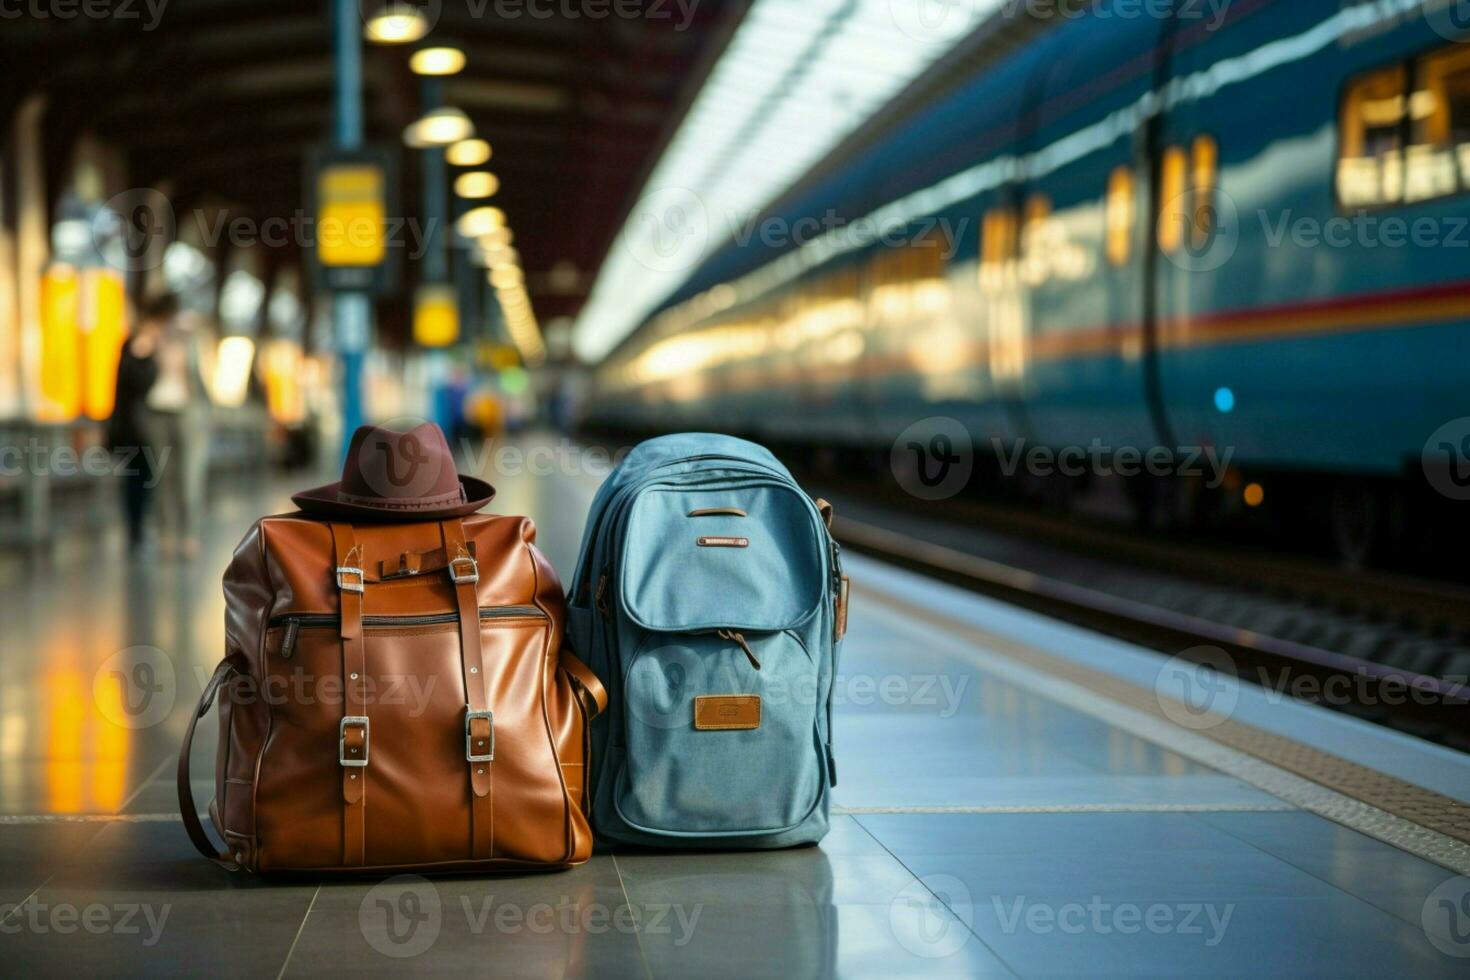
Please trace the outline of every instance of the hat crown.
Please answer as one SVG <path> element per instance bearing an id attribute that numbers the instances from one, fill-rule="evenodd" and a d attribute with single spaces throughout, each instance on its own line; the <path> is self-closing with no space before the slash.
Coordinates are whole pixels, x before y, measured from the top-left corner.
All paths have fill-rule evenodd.
<path id="1" fill-rule="evenodd" d="M 443 432 L 437 425 L 425 422 L 405 432 L 374 425 L 363 425 L 354 432 L 344 463 L 339 499 L 361 503 L 374 500 L 421 503 L 425 505 L 440 504 L 448 500 L 462 500 L 463 496 L 452 453 Z"/>

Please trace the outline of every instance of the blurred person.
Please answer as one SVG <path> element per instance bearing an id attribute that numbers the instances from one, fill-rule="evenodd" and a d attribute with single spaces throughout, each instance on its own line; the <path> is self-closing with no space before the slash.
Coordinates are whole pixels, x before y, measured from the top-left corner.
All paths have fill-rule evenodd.
<path id="1" fill-rule="evenodd" d="M 166 449 L 169 455 L 158 483 L 161 539 L 160 550 L 164 558 L 178 555 L 191 560 L 198 555 L 208 458 L 209 402 L 201 371 L 198 332 L 193 319 L 178 316 L 176 302 L 159 336 L 157 353 L 158 375 L 146 398 L 153 443 L 161 454 Z"/>
<path id="2" fill-rule="evenodd" d="M 151 426 L 146 400 L 160 373 L 157 357 L 159 338 L 177 308 L 171 298 L 165 297 L 148 303 L 140 309 L 137 329 L 125 340 L 117 369 L 114 406 L 107 432 L 109 447 L 123 459 L 123 503 L 129 549 L 135 551 L 142 546 L 149 499 L 156 482 Z"/>

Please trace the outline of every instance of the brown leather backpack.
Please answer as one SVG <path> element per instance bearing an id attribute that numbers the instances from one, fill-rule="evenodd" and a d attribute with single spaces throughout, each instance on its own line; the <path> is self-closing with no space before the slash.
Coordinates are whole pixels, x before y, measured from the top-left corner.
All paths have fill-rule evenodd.
<path id="1" fill-rule="evenodd" d="M 467 871 L 574 865 L 588 859 L 593 844 L 586 813 L 589 720 L 605 706 L 606 694 L 595 676 L 563 646 L 564 596 L 556 573 L 533 545 L 535 529 L 528 518 L 478 515 L 405 523 L 358 525 L 297 515 L 261 519 L 240 543 L 226 575 L 226 653 L 192 717 L 179 761 L 179 802 L 189 836 L 206 857 L 255 871 Z M 217 699 L 221 725 L 212 821 L 227 847 L 214 848 L 200 823 L 187 776 L 194 727 Z"/>

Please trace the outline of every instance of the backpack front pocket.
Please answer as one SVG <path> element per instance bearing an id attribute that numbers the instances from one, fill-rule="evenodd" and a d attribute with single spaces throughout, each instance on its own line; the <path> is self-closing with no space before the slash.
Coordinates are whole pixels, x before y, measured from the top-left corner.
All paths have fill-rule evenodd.
<path id="1" fill-rule="evenodd" d="M 819 802 L 824 776 L 817 744 L 818 668 L 795 634 L 785 630 L 756 633 L 719 630 L 694 633 L 649 633 L 628 665 L 624 681 L 624 753 L 614 801 L 619 816 L 633 828 L 664 837 L 773 834 L 799 825 Z"/>

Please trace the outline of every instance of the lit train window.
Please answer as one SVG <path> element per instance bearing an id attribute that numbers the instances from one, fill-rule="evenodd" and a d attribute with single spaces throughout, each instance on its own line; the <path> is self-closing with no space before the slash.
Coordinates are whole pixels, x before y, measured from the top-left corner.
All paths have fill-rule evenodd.
<path id="1" fill-rule="evenodd" d="M 1341 110 L 1337 191 L 1340 202 L 1346 206 L 1373 206 L 1399 202 L 1403 197 L 1403 160 L 1407 73 L 1401 64 L 1362 75 L 1348 83 L 1344 93 Z"/>
<path id="2" fill-rule="evenodd" d="M 1018 248 L 1018 225 L 1013 209 L 1006 207 L 996 207 L 986 212 L 982 220 L 979 275 L 982 288 L 990 290 L 1001 288 L 1005 282 L 1007 269 L 1016 257 Z"/>
<path id="3" fill-rule="evenodd" d="M 1218 144 L 1213 136 L 1201 135 L 1195 138 L 1192 149 L 1192 177 L 1191 181 L 1193 218 L 1189 225 L 1194 249 L 1202 249 L 1209 245 L 1216 221 L 1214 209 L 1216 192 L 1218 184 Z"/>
<path id="4" fill-rule="evenodd" d="M 1160 166 L 1160 211 L 1158 229 L 1158 240 L 1160 249 L 1167 253 L 1177 252 L 1183 244 L 1183 235 L 1189 221 L 1187 193 L 1188 160 L 1182 147 L 1173 146 L 1165 150 Z"/>
<path id="5" fill-rule="evenodd" d="M 1343 93 L 1337 177 L 1338 200 L 1345 207 L 1373 207 L 1429 200 L 1470 190 L 1470 48 L 1460 43 L 1428 52 L 1406 63 L 1382 68 L 1349 81 Z"/>
<path id="6" fill-rule="evenodd" d="M 1047 279 L 1053 256 L 1050 250 L 1055 238 L 1048 223 L 1052 210 L 1050 198 L 1042 194 L 1035 194 L 1026 201 L 1020 233 L 1020 240 L 1024 281 L 1031 285 L 1039 285 Z"/>
<path id="7" fill-rule="evenodd" d="M 1105 207 L 1105 250 L 1109 262 L 1116 266 L 1126 265 L 1131 257 L 1131 248 L 1136 212 L 1135 176 L 1131 167 L 1121 165 L 1110 174 Z"/>
<path id="8" fill-rule="evenodd" d="M 1418 59 L 1414 74 L 1414 89 L 1408 100 L 1411 138 L 1405 165 L 1405 200 L 1414 201 L 1448 195 L 1470 188 L 1470 46 L 1458 44 Z"/>

